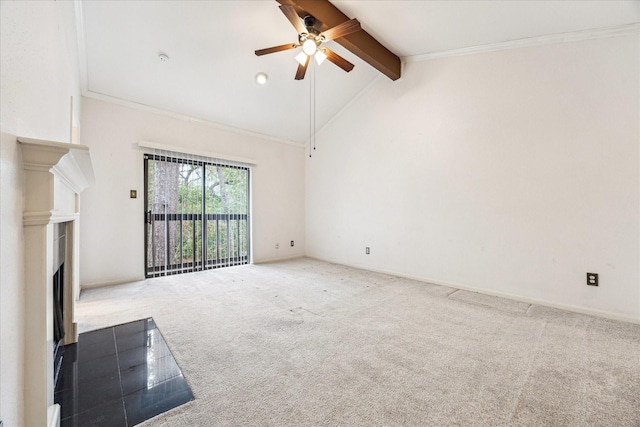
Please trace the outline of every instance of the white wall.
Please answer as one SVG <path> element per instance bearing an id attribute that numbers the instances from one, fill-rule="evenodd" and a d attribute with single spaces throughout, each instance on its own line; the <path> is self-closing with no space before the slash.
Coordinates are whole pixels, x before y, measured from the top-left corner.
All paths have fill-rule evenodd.
<path id="1" fill-rule="evenodd" d="M 23 426 L 24 342 L 24 304 L 24 251 L 22 218 L 23 210 L 23 169 L 21 153 L 15 137 L 19 136 L 69 142 L 71 117 L 70 99 L 73 95 L 78 102 L 80 87 L 78 78 L 77 49 L 75 42 L 74 8 L 72 2 L 18 2 L 0 1 L 0 12 L 0 221 L 0 360 L 0 418 L 6 427 Z M 77 102 L 73 113 L 79 118 L 79 106 Z"/>
<path id="2" fill-rule="evenodd" d="M 253 262 L 258 262 L 295 257 L 304 255 L 304 147 L 262 138 L 248 134 L 232 132 L 210 125 L 186 121 L 165 115 L 84 97 L 82 116 L 82 142 L 91 148 L 97 184 L 82 193 L 81 248 L 80 286 L 90 286 L 144 278 L 144 228 L 143 165 L 142 152 L 135 146 L 140 140 L 178 147 L 183 147 L 187 150 L 256 160 L 257 166 L 252 168 L 252 184 Z M 138 190 L 138 199 L 129 199 L 130 189 Z M 293 248 L 289 244 L 291 239 L 297 243 Z M 279 243 L 279 249 L 275 249 L 275 243 Z"/>
<path id="3" fill-rule="evenodd" d="M 317 149 L 306 164 L 306 251 L 309 256 L 380 271 L 585 310 L 598 311 L 633 319 L 640 319 L 639 82 L 639 39 L 637 35 L 518 49 L 405 64 L 403 78 L 395 83 L 382 78 L 317 137 Z M 586 286 L 585 272 L 600 273 L 600 287 Z M 371 247 L 371 255 L 365 255 L 365 246 Z"/>

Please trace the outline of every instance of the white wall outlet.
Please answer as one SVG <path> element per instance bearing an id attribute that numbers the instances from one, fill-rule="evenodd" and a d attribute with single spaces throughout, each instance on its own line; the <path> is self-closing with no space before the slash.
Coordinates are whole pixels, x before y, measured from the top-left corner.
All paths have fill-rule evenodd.
<path id="1" fill-rule="evenodd" d="M 279 249 L 279 243 L 276 243 L 275 245 L 275 249 Z"/>

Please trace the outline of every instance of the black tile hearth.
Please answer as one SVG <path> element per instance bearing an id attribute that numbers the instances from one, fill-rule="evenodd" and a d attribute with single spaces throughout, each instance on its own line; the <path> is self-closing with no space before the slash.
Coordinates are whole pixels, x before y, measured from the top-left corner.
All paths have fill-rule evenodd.
<path id="1" fill-rule="evenodd" d="M 130 427 L 194 399 L 190 389 L 153 319 L 150 318 L 80 334 L 77 344 L 66 346 L 58 383 L 55 392 L 55 402 L 61 404 L 61 427 L 115 426 Z"/>
<path id="2" fill-rule="evenodd" d="M 192 394 L 182 375 L 180 375 L 149 388 L 141 389 L 131 394 L 126 395 L 124 398 L 128 422 L 132 425 L 142 422 L 175 407 L 192 400 Z"/>

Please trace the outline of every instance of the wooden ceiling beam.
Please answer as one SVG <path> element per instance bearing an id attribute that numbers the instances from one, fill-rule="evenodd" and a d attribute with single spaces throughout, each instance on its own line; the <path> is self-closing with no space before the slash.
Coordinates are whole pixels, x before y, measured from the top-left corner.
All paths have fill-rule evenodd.
<path id="1" fill-rule="evenodd" d="M 401 62 L 399 57 L 390 51 L 364 30 L 361 30 L 335 40 L 334 41 L 347 49 L 391 79 L 396 80 L 401 77 Z M 293 6 L 302 17 L 306 14 L 314 17 L 321 22 L 321 31 L 325 31 L 351 19 L 343 13 L 327 0 L 275 0 L 280 4 Z"/>

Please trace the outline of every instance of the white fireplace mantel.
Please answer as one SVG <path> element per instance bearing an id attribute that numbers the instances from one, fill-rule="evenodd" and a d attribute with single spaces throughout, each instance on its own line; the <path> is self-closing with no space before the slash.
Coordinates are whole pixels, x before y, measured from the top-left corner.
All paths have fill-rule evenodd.
<path id="1" fill-rule="evenodd" d="M 79 241 L 80 193 L 95 182 L 94 173 L 89 148 L 83 145 L 40 140 L 19 137 L 24 167 L 24 211 L 23 218 L 25 245 L 25 327 L 25 384 L 24 397 L 26 426 L 59 426 L 59 407 L 54 405 L 53 362 L 53 257 L 54 240 L 53 224 L 65 222 L 67 236 L 64 287 L 64 325 L 66 333 L 64 340 L 65 345 L 77 342 L 77 326 L 74 320 L 74 307 L 79 295 Z"/>
<path id="2" fill-rule="evenodd" d="M 20 137 L 18 139 L 22 147 L 26 183 L 24 220 L 26 225 L 68 221 L 78 214 L 79 206 L 77 195 L 95 182 L 89 147 L 82 145 L 40 140 Z"/>

